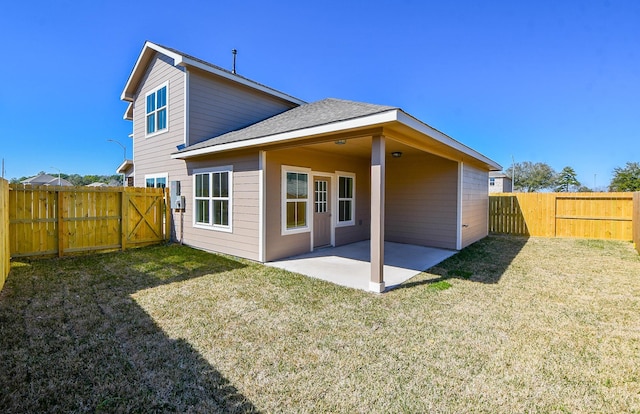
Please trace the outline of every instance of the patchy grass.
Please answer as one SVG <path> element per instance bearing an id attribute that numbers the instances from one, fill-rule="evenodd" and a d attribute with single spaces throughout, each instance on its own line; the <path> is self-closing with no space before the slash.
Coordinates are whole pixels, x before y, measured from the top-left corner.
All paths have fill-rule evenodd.
<path id="1" fill-rule="evenodd" d="M 156 247 L 88 257 L 15 262 L 0 301 L 0 407 L 9 412 L 392 412 L 640 412 L 640 259 L 629 243 L 608 242 L 596 243 L 564 239 L 527 239 L 493 236 L 477 243 L 383 296 L 361 292 L 246 261 L 209 254 L 179 246 Z"/>

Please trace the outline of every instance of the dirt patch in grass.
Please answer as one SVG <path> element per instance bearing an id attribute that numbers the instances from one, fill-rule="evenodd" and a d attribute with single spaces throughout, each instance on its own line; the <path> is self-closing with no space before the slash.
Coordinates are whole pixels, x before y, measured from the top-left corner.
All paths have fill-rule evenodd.
<path id="1" fill-rule="evenodd" d="M 608 242 L 598 243 L 558 239 L 525 239 L 491 236 L 406 283 L 407 287 L 377 296 L 253 263 L 204 253 L 180 246 L 158 247 L 84 258 L 16 263 L 0 297 L 0 405 L 10 412 L 113 411 L 247 412 L 638 412 L 640 403 L 640 259 L 629 243 Z"/>

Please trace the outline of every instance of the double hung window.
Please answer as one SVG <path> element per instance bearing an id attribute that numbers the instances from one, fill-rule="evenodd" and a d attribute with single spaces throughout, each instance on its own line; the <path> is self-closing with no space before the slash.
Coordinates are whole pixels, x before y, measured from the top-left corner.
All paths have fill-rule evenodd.
<path id="1" fill-rule="evenodd" d="M 168 95 L 167 93 L 168 87 L 167 83 L 146 95 L 145 107 L 146 109 L 146 135 L 149 136 L 167 130 L 168 126 L 168 121 L 167 117 L 168 113 Z"/>
<path id="2" fill-rule="evenodd" d="M 310 230 L 309 220 L 310 210 L 310 197 L 309 170 L 300 168 L 290 167 L 283 167 L 282 202 L 283 203 L 282 210 L 283 234 L 304 232 Z"/>
<path id="3" fill-rule="evenodd" d="M 196 172 L 194 175 L 194 196 L 195 216 L 194 221 L 196 225 L 205 226 L 210 226 L 214 228 L 231 231 L 232 209 L 232 169 L 225 167 L 226 169 L 202 172 Z"/>
<path id="4" fill-rule="evenodd" d="M 350 173 L 338 173 L 338 212 L 337 225 L 355 225 L 355 201 L 354 197 L 355 191 L 355 175 Z"/>

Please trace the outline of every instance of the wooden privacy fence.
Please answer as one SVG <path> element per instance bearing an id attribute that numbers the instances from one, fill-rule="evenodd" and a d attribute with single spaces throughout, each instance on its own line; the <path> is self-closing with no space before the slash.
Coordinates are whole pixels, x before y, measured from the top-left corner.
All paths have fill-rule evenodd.
<path id="1" fill-rule="evenodd" d="M 633 240 L 634 193 L 617 193 L 515 193 L 511 194 L 503 193 L 490 196 L 489 232 L 545 237 L 566 237 L 623 240 Z M 640 214 L 636 207 L 635 218 Z"/>
<path id="2" fill-rule="evenodd" d="M 9 183 L 0 177 L 0 291 L 3 287 L 10 269 L 10 253 L 9 230 Z"/>
<path id="3" fill-rule="evenodd" d="M 46 255 L 56 254 L 60 256 L 72 253 L 97 250 L 124 249 L 128 247 L 157 243 L 168 239 L 170 222 L 168 198 L 168 190 L 149 188 L 98 188 L 76 187 L 34 187 L 11 184 L 9 194 L 9 241 L 11 257 Z"/>
<path id="4" fill-rule="evenodd" d="M 640 192 L 636 192 L 633 196 L 633 241 L 636 249 L 640 254 Z"/>

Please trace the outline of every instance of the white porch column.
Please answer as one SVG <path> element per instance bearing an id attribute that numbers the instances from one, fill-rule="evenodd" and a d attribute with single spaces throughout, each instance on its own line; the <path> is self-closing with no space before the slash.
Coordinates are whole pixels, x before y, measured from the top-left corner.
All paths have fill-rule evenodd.
<path id="1" fill-rule="evenodd" d="M 371 162 L 371 218 L 370 257 L 371 272 L 369 290 L 379 293 L 383 292 L 385 288 L 384 277 L 384 237 L 385 215 L 385 136 L 374 136 L 372 139 Z"/>

